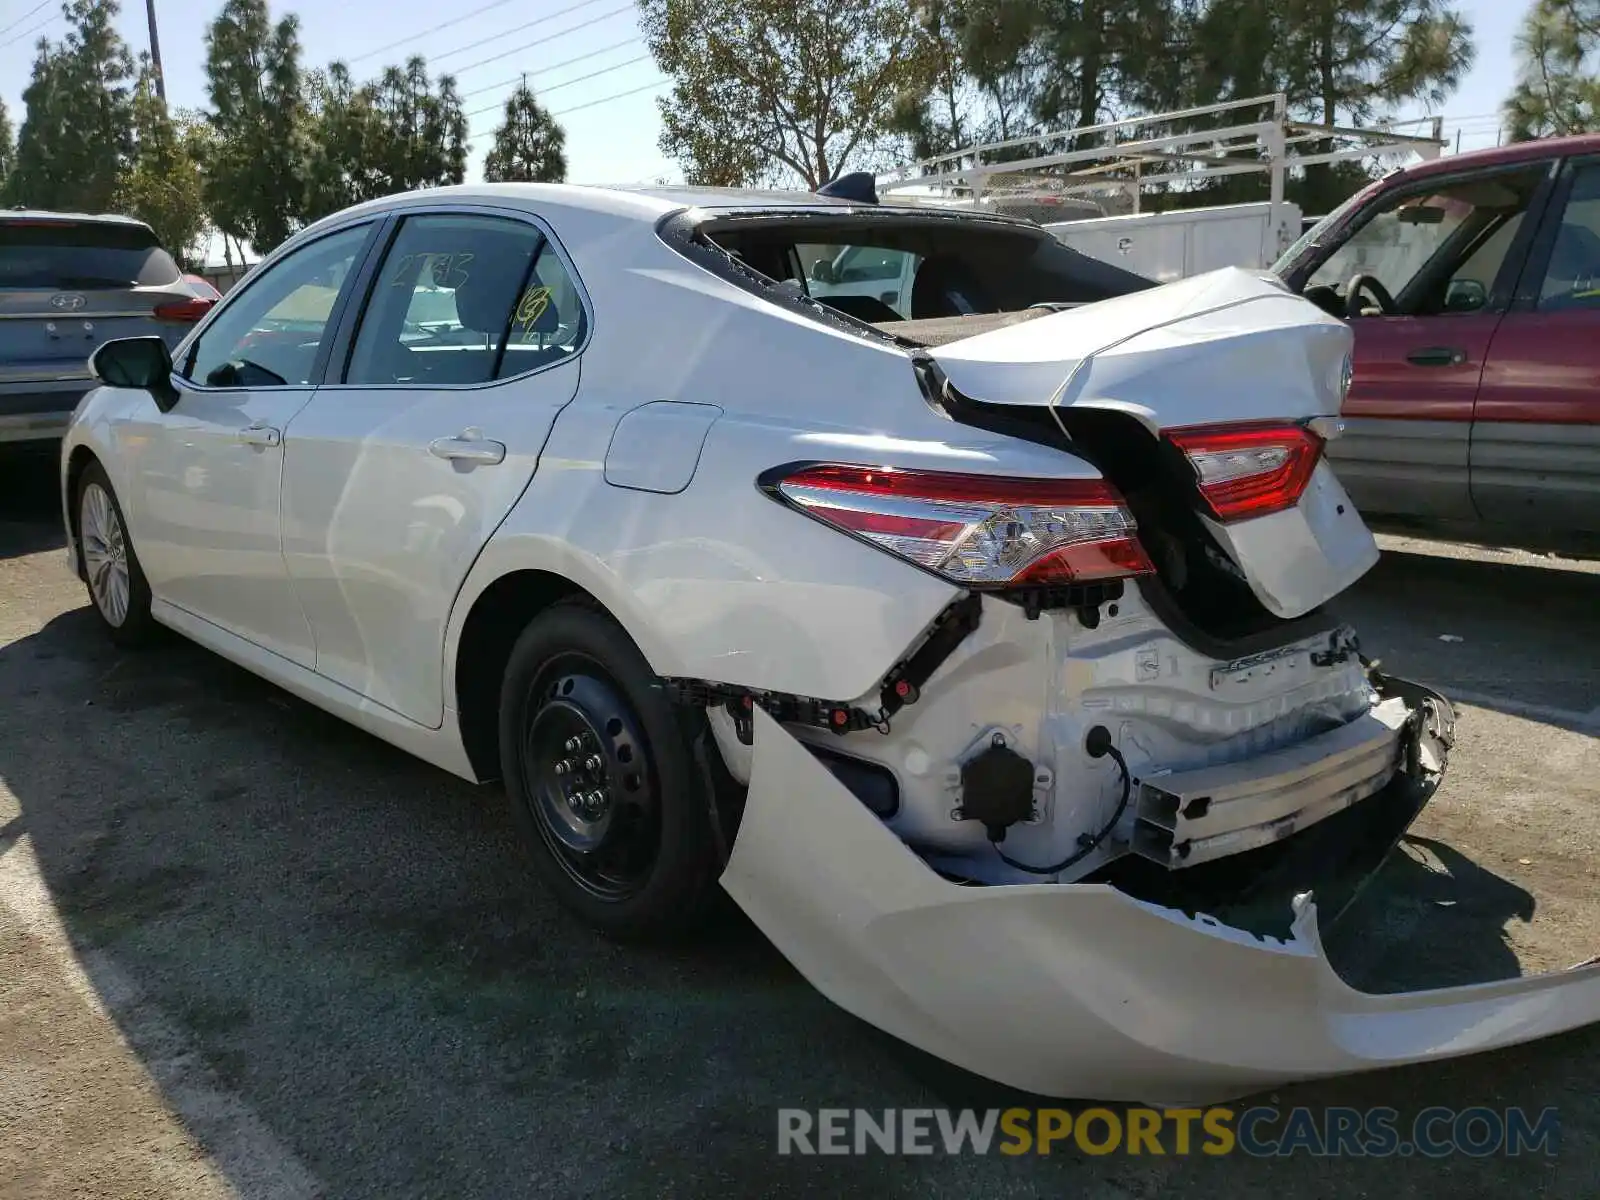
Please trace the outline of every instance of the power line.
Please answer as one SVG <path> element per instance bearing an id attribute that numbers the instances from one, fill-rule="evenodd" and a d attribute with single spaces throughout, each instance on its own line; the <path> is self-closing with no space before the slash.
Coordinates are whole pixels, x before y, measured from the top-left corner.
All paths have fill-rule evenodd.
<path id="1" fill-rule="evenodd" d="M 0 34 L 5 34 L 51 4 L 55 0 L 42 0 L 35 7 L 2 28 L 0 28 Z"/>
<path id="2" fill-rule="evenodd" d="M 629 3 L 568 28 L 521 44 L 453 70 L 448 73 L 458 77 L 465 72 L 503 59 L 527 49 L 568 36 L 610 18 L 632 10 L 634 5 Z"/>
<path id="3" fill-rule="evenodd" d="M 509 4 L 513 0 L 493 0 L 493 2 L 465 14 L 459 15 L 423 31 L 400 39 L 352 58 L 347 61 L 353 64 L 376 56 L 419 39 L 455 26 L 469 19 Z M 548 14 L 542 20 L 552 19 L 600 3 L 602 0 L 580 0 L 580 2 Z M 529 27 L 524 25 L 505 32 L 510 32 Z"/>
<path id="4" fill-rule="evenodd" d="M 62 14 L 56 13 L 26 30 L 0 43 L 0 49 L 24 40 L 61 18 Z"/>
<path id="5" fill-rule="evenodd" d="M 636 57 L 541 89 L 541 94 L 547 95 L 548 93 L 610 73 L 649 59 L 649 53 Z M 503 108 L 503 102 L 497 102 L 466 114 L 467 119 Z"/>
<path id="6" fill-rule="evenodd" d="M 635 36 L 589 52 L 569 58 L 529 72 L 525 72 L 513 78 L 473 89 L 461 94 L 462 100 L 493 90 L 518 83 L 525 77 L 532 77 L 548 73 L 642 41 L 641 37 Z"/>
<path id="7" fill-rule="evenodd" d="M 435 55 L 430 61 L 445 59 L 483 46 L 502 42 L 509 36 L 529 29 L 547 25 L 551 20 L 582 8 L 591 7 L 602 0 L 583 0 L 582 3 L 497 32 L 472 42 Z M 573 27 L 577 29 L 582 29 L 632 7 L 628 5 L 622 10 L 614 10 Z"/>
<path id="8" fill-rule="evenodd" d="M 371 58 L 411 42 L 451 27 L 463 21 L 513 2 L 510 0 L 495 0 L 493 2 L 467 13 L 450 19 L 435 26 L 350 58 L 348 62 L 352 64 Z"/>
<path id="9" fill-rule="evenodd" d="M 598 99 L 552 112 L 551 117 L 557 117 L 608 103 L 643 92 L 659 88 L 673 82 L 668 79 L 660 79 L 651 83 L 602 97 Z M 469 143 L 491 135 L 491 131 L 484 131 L 466 138 Z"/>
<path id="10" fill-rule="evenodd" d="M 637 87 L 551 113 L 551 117 L 557 117 L 607 103 L 646 91 L 662 87 L 673 81 L 666 79 L 661 79 L 649 84 Z"/>

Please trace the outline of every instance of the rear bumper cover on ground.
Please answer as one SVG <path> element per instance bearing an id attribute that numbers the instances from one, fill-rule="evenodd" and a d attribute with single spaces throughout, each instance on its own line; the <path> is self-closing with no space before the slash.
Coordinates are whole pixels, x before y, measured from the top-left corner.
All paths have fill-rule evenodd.
<path id="1" fill-rule="evenodd" d="M 757 710 L 751 788 L 723 885 L 813 985 L 850 1012 L 934 1055 L 1004 1084 L 1047 1095 L 1163 1103 L 1214 1103 L 1284 1082 L 1452 1057 L 1535 1039 L 1600 1020 L 1600 964 L 1510 981 L 1395 995 L 1362 994 L 1339 978 L 1323 953 L 1312 897 L 1296 899 L 1289 937 L 1279 941 L 1140 900 L 1107 884 L 965 886 L 942 879 L 873 816 L 817 759 L 766 714 Z"/>

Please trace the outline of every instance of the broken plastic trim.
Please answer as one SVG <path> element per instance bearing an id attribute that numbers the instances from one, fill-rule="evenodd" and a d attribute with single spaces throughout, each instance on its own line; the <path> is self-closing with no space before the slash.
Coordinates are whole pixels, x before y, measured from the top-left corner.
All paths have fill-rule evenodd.
<path id="1" fill-rule="evenodd" d="M 1284 1083 L 1461 1056 L 1528 1041 L 1600 1021 L 1600 964 L 1494 982 L 1399 994 L 1361 993 L 1338 976 L 1321 948 L 1317 904 L 1303 891 L 1291 902 L 1287 936 L 1265 939 L 1209 915 L 1190 916 L 1102 883 L 966 886 L 943 878 L 868 810 L 791 734 L 759 713 L 747 808 L 722 886 L 812 985 L 847 1011 L 931 1054 L 1007 1086 L 1045 1095 L 1176 1105 L 1215 1103 Z M 995 996 L 1005 996 L 1005 1021 L 993 1020 Z"/>
<path id="2" fill-rule="evenodd" d="M 918 648 L 895 665 L 884 677 L 879 688 L 879 708 L 876 714 L 846 703 L 696 679 L 668 678 L 662 682 L 674 704 L 702 708 L 723 707 L 729 713 L 741 744 L 752 745 L 752 717 L 757 706 L 781 723 L 825 728 L 839 735 L 874 728 L 887 735 L 891 717 L 920 698 L 922 687 L 957 648 L 981 624 L 982 602 L 978 595 L 970 593 L 948 606 L 934 621 Z"/>

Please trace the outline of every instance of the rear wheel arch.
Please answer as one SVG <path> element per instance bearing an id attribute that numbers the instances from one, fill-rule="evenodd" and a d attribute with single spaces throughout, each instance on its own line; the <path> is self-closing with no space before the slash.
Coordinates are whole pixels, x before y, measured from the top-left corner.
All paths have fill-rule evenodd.
<path id="1" fill-rule="evenodd" d="M 484 782 L 500 777 L 499 712 L 501 685 L 511 650 L 527 625 L 540 614 L 559 602 L 585 602 L 604 612 L 603 606 L 587 591 L 564 576 L 545 570 L 518 570 L 499 576 L 476 596 L 462 624 L 454 665 L 455 708 L 463 746 L 477 778 Z"/>

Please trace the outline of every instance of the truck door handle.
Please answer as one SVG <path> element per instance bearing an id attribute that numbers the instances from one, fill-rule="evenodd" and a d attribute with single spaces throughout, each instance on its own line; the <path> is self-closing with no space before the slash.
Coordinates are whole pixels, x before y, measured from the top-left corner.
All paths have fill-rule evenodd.
<path id="1" fill-rule="evenodd" d="M 502 443 L 484 438 L 481 430 L 475 427 L 469 427 L 456 436 L 436 439 L 429 443 L 429 452 L 435 457 L 449 461 L 491 465 L 502 463 L 506 455 L 506 446 Z"/>
<path id="2" fill-rule="evenodd" d="M 282 439 L 281 431 L 258 421 L 240 430 L 237 435 L 238 440 L 245 444 L 266 447 L 278 447 Z"/>
<path id="3" fill-rule="evenodd" d="M 1428 347 L 1415 350 L 1407 355 L 1407 362 L 1422 367 L 1442 367 L 1463 365 L 1467 358 L 1465 351 L 1454 347 Z"/>

